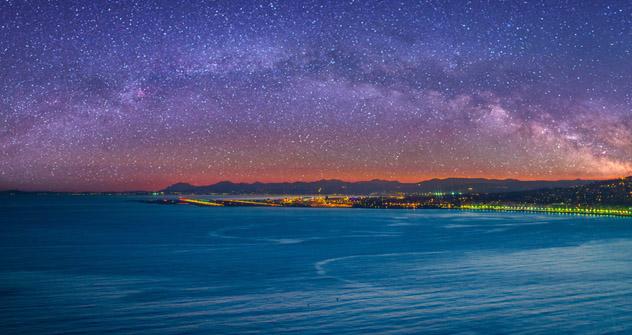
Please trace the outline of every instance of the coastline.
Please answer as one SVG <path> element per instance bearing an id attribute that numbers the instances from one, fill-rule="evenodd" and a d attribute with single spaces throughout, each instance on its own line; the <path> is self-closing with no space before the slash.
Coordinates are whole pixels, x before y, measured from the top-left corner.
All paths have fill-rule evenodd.
<path id="1" fill-rule="evenodd" d="M 518 205 L 463 205 L 457 208 L 461 210 L 482 211 L 505 212 L 521 212 L 540 213 L 563 214 L 585 215 L 598 216 L 607 216 L 632 217 L 632 209 L 626 209 L 603 208 L 591 207 L 578 207 L 570 208 L 538 206 Z"/>
<path id="2" fill-rule="evenodd" d="M 411 202 L 401 197 L 375 198 L 360 198 L 338 197 L 334 198 L 294 198 L 272 199 L 195 199 L 189 198 L 165 199 L 150 201 L 145 201 L 150 203 L 176 205 L 181 204 L 208 207 L 272 207 L 317 208 L 355 208 L 378 209 L 449 209 L 467 211 L 512 212 L 560 214 L 600 216 L 632 217 L 632 208 L 597 207 L 579 206 L 570 207 L 523 204 L 462 204 L 443 202 L 432 204 Z"/>

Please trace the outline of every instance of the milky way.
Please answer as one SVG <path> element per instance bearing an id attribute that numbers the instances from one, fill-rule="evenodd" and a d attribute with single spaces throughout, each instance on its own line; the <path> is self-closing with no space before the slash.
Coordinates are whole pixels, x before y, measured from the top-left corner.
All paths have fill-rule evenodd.
<path id="1" fill-rule="evenodd" d="M 384 179 L 415 181 L 436 177 L 483 177 L 528 179 L 607 178 L 632 174 L 632 2 L 464 2 L 274 1 L 270 2 L 80 1 L 4 1 L 0 6 L 0 188 L 63 190 L 110 190 L 157 189 L 178 181 L 203 184 L 224 180 L 243 181 L 315 180 L 327 177 L 348 180 Z"/>

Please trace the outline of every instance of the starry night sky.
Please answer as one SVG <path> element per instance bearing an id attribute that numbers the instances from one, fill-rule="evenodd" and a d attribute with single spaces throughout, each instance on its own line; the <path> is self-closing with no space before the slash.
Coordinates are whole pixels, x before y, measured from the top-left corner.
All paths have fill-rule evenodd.
<path id="1" fill-rule="evenodd" d="M 3 1 L 0 5 L 0 189 L 51 190 L 112 190 L 157 189 L 178 181 L 204 185 L 227 179 L 239 182 L 313 180 L 329 178 L 348 180 L 387 179 L 413 182 L 436 177 L 476 177 L 529 179 L 608 178 L 632 174 L 632 2 L 578 1 L 447 2 L 345 1 L 207 1 L 119 1 Z"/>

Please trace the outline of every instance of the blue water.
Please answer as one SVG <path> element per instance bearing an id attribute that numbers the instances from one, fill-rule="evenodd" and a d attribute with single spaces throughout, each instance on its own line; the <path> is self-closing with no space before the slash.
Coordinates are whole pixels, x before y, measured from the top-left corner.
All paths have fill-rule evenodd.
<path id="1" fill-rule="evenodd" d="M 524 333 L 632 333 L 632 219 L 627 218 L 421 210 L 310 209 L 290 208 L 210 208 L 145 204 L 131 201 L 139 197 L 16 196 L 0 198 L 0 328 L 2 334 L 36 334 L 59 333 L 95 334 L 112 333 L 128 334 L 367 333 L 461 333 L 465 334 Z"/>

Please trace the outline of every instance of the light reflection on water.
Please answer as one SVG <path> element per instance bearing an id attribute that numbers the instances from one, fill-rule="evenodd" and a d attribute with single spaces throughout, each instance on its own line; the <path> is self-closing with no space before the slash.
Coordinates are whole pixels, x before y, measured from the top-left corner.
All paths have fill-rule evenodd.
<path id="1" fill-rule="evenodd" d="M 12 197 L 1 202 L 0 209 L 4 214 L 0 227 L 0 328 L 5 334 L 78 333 L 172 334 L 189 333 L 468 333 L 597 333 L 632 332 L 632 219 L 512 213 L 481 213 L 438 210 L 387 210 L 268 208 L 210 208 L 152 205 L 134 202 L 122 197 Z"/>

